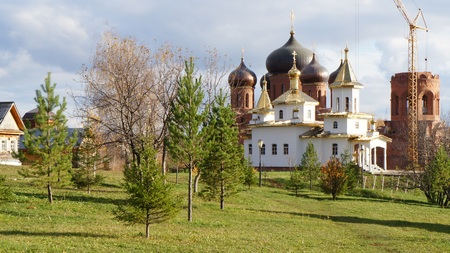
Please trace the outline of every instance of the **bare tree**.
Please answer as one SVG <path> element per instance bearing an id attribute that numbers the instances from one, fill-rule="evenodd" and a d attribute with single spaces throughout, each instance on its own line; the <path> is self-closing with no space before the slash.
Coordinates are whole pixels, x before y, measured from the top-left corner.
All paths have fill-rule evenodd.
<path id="1" fill-rule="evenodd" d="M 128 163 L 132 161 L 139 165 L 141 152 L 144 148 L 143 143 L 144 137 L 150 136 L 154 139 L 153 148 L 163 154 L 163 165 L 165 157 L 164 141 L 167 135 L 167 120 L 170 110 L 170 103 L 176 94 L 176 83 L 184 67 L 183 50 L 165 44 L 153 53 L 143 44 L 138 43 L 133 37 L 122 38 L 110 29 L 104 33 L 97 45 L 96 53 L 92 58 L 90 66 L 84 66 L 81 71 L 82 81 L 85 85 L 84 96 L 75 98 L 78 109 L 78 115 L 91 121 L 95 121 L 99 127 L 97 134 L 101 134 L 104 145 L 110 145 L 121 148 L 124 153 Z"/>
<path id="2" fill-rule="evenodd" d="M 202 89 L 205 94 L 203 105 L 204 103 L 204 110 L 210 111 L 220 90 L 229 90 L 227 82 L 227 75 L 230 71 L 231 67 L 231 63 L 227 61 L 227 56 L 225 55 L 221 56 L 216 48 L 206 49 L 206 53 L 203 59 L 202 81 Z M 201 168 L 197 168 L 197 173 L 194 180 L 194 192 L 198 192 L 198 183 L 200 179 L 201 173 Z M 230 95 L 227 91 L 226 95 Z"/>
<path id="3" fill-rule="evenodd" d="M 156 53 L 152 57 L 150 65 L 153 75 L 154 88 L 151 92 L 156 99 L 153 110 L 155 122 L 151 125 L 153 126 L 152 133 L 154 133 L 154 139 L 153 148 L 156 150 L 161 152 L 162 168 L 163 176 L 166 172 L 167 148 L 165 144 L 168 136 L 168 120 L 170 116 L 171 103 L 177 94 L 177 83 L 183 73 L 185 57 L 184 54 L 185 50 L 178 48 L 166 43 L 160 47 Z"/>

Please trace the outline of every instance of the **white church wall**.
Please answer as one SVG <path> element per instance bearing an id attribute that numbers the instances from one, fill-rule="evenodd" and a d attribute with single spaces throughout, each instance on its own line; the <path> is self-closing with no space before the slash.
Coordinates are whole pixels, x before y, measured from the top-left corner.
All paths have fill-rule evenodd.
<path id="1" fill-rule="evenodd" d="M 261 139 L 265 145 L 265 154 L 261 155 L 261 162 L 263 167 L 292 167 L 297 165 L 300 163 L 301 155 L 304 151 L 300 150 L 304 147 L 300 144 L 299 135 L 309 130 L 309 127 L 287 126 L 285 127 L 268 127 L 254 128 L 252 131 L 252 139 L 247 142 L 246 141 L 247 155 L 251 157 L 252 165 L 256 167 L 259 166 L 259 153 L 258 140 Z M 253 151 L 252 155 L 248 155 L 248 145 L 251 141 Z M 288 148 L 288 152 L 286 155 L 283 148 L 286 143 Z M 274 143 L 276 146 L 276 154 L 273 154 L 272 149 Z"/>
<path id="2" fill-rule="evenodd" d="M 340 154 L 344 153 L 345 149 L 348 149 L 349 152 L 353 152 L 353 150 L 352 146 L 348 141 L 348 139 L 344 138 L 323 138 L 320 147 L 320 155 L 318 151 L 321 163 L 324 164 L 329 161 L 332 156 L 336 156 L 340 158 Z M 333 144 L 337 144 L 337 151 L 336 149 L 334 154 L 333 152 Z"/>

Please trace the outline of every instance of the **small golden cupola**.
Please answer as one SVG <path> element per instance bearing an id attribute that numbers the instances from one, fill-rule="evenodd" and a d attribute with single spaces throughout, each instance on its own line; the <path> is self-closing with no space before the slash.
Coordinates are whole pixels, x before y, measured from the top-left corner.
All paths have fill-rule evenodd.
<path id="1" fill-rule="evenodd" d="M 294 51 L 292 52 L 293 58 L 293 64 L 291 69 L 289 70 L 288 74 L 290 81 L 290 89 L 293 90 L 298 90 L 299 86 L 299 78 L 301 73 L 300 70 L 297 69 L 296 64 L 296 55 L 297 55 L 296 51 Z"/>

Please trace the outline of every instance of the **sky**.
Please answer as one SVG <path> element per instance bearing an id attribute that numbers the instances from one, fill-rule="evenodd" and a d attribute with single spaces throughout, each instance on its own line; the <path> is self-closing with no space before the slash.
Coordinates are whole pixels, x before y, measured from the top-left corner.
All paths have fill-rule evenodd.
<path id="1" fill-rule="evenodd" d="M 267 73 L 265 62 L 268 55 L 288 40 L 292 22 L 294 27 L 296 39 L 305 47 L 315 51 L 317 59 L 331 73 L 338 67 L 345 47 L 349 48 L 349 60 L 358 80 L 366 87 L 361 92 L 361 111 L 374 114 L 376 118 L 390 119 L 390 77 L 396 73 L 408 71 L 408 41 L 409 27 L 392 0 L 228 0 L 224 1 L 208 0 L 174 0 L 170 1 L 152 0 L 82 0 L 72 1 L 50 0 L 22 0 L 8 1 L 2 0 L 0 4 L 0 101 L 14 101 L 21 115 L 35 108 L 35 90 L 40 89 L 48 72 L 52 72 L 52 83 L 57 83 L 57 93 L 67 98 L 69 126 L 74 127 L 80 124 L 73 117 L 74 103 L 69 95 L 82 89 L 79 72 L 83 64 L 89 65 L 100 37 L 104 31 L 113 28 L 123 37 L 133 37 L 153 50 L 166 43 L 179 47 L 188 48 L 198 58 L 208 49 L 214 48 L 232 64 L 231 71 L 239 65 L 243 47 L 245 64 L 259 77 Z M 450 42 L 450 2 L 446 0 L 402 0 L 412 19 L 422 9 L 428 31 L 417 30 L 419 71 L 429 71 L 441 77 L 441 114 L 450 110 Z M 257 85 L 256 89 L 257 99 L 261 89 Z M 291 10 L 296 18 L 291 22 Z"/>

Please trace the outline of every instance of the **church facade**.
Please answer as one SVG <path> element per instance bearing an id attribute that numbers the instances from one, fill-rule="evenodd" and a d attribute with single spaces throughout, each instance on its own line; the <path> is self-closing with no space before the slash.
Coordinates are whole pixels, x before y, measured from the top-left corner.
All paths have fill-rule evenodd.
<path id="1" fill-rule="evenodd" d="M 349 49 L 345 49 L 345 56 L 337 70 L 330 74 L 324 67 L 319 64 L 314 53 L 304 47 L 295 39 L 293 30 L 291 30 L 289 40 L 281 47 L 275 50 L 267 57 L 266 64 L 267 73 L 260 80 L 262 91 L 257 103 L 253 107 L 254 91 L 257 82 L 256 75 L 245 66 L 243 58 L 240 65 L 229 75 L 231 105 L 238 115 L 237 120 L 240 130 L 240 136 L 246 158 L 256 167 L 261 163 L 265 170 L 285 170 L 298 166 L 309 142 L 313 144 L 322 164 L 326 163 L 331 157 L 340 155 L 346 152 L 352 155 L 355 162 L 364 170 L 374 172 L 387 170 L 387 145 L 391 139 L 379 133 L 375 127 L 374 116 L 360 111 L 360 91 L 365 87 L 358 82 L 348 59 Z M 331 107 L 326 108 L 326 99 L 330 100 Z M 327 97 L 327 87 L 331 92 Z"/>

